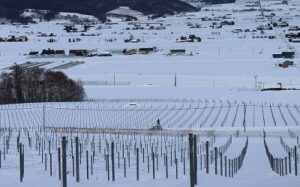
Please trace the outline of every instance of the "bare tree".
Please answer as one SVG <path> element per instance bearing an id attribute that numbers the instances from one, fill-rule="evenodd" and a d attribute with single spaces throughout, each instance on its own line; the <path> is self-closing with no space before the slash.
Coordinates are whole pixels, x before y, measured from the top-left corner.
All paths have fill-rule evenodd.
<path id="1" fill-rule="evenodd" d="M 36 102 L 52 102 L 75 101 L 82 101 L 85 97 L 85 92 L 81 84 L 74 81 L 68 78 L 64 73 L 60 72 L 50 71 L 39 68 L 23 68 L 17 65 L 14 65 L 9 73 L 5 72 L 0 75 L 0 103 L 13 103 Z"/>

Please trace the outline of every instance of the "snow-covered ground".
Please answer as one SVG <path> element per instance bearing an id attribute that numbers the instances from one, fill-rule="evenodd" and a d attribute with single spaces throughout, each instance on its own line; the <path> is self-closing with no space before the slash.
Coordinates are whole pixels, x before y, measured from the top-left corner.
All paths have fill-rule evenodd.
<path id="1" fill-rule="evenodd" d="M 0 109 L 1 122 L 0 127 L 0 148 L 2 156 L 2 166 L 0 170 L 0 179 L 4 185 L 25 186 L 60 186 L 57 155 L 62 136 L 67 136 L 68 140 L 67 158 L 68 184 L 72 186 L 95 186 L 99 185 L 112 186 L 133 186 L 138 185 L 149 186 L 154 184 L 176 186 L 189 186 L 189 172 L 188 157 L 188 132 L 197 135 L 197 148 L 198 186 L 208 185 L 239 186 L 281 186 L 285 184 L 297 187 L 300 181 L 299 176 L 295 176 L 295 157 L 292 157 L 291 173 L 281 176 L 272 171 L 269 161 L 264 149 L 263 138 L 265 132 L 271 153 L 274 157 L 283 159 L 288 156 L 286 145 L 291 149 L 300 146 L 298 138 L 300 131 L 298 123 L 300 116 L 298 105 L 286 105 L 275 103 L 240 103 L 236 101 L 229 101 L 174 99 L 131 99 L 121 98 L 119 99 L 103 99 L 95 101 L 70 103 L 45 103 L 6 105 L 2 105 Z M 249 143 L 241 169 L 233 177 L 228 178 L 229 170 L 225 162 L 225 156 L 229 159 L 239 158 L 247 138 Z M 76 136 L 79 138 L 83 160 L 80 165 L 80 182 L 76 184 L 73 169 L 74 149 Z M 115 155 L 116 181 L 112 182 L 112 170 L 106 171 L 105 154 L 112 160 L 110 145 L 112 141 L 116 143 Z M 19 154 L 17 150 L 18 138 L 24 146 L 25 152 L 25 167 L 23 183 L 19 183 Z M 153 180 L 151 154 L 150 147 L 154 146 L 158 159 L 155 163 L 156 176 Z M 209 141 L 209 163 L 210 173 L 206 174 L 205 161 L 205 141 Z M 147 130 L 156 124 L 158 118 L 163 127 L 164 131 L 155 131 Z M 136 180 L 137 162 L 136 147 L 140 150 L 139 180 Z M 215 174 L 214 147 L 218 147 L 217 175 Z M 168 157 L 168 178 L 166 178 L 166 166 L 164 160 L 166 153 Z M 89 158 L 89 166 L 86 165 L 86 151 L 94 156 Z M 52 158 L 52 178 L 50 174 L 50 154 Z M 178 162 L 178 179 L 176 179 L 176 157 Z M 124 158 L 126 163 L 126 177 L 124 177 Z M 85 175 L 87 166 L 89 170 L 89 180 Z M 126 150 L 125 154 L 122 153 L 123 146 Z M 220 167 L 222 157 L 222 176 Z M 148 173 L 148 155 L 150 160 Z M 300 169 L 299 163 L 296 169 Z M 109 172 L 110 180 L 107 179 Z M 94 162 L 90 163 L 93 157 Z"/>
<path id="2" fill-rule="evenodd" d="M 80 36 L 82 32 L 72 33 L 66 33 L 60 21 L 41 23 L 24 27 L 20 26 L 2 25 L 0 31 L 2 38 L 11 35 L 25 35 L 29 36 L 29 41 L 22 43 L 1 43 L 0 47 L 1 69 L 16 63 L 35 62 L 42 63 L 49 62 L 44 68 L 50 68 L 71 62 L 78 61 L 86 63 L 67 69 L 60 69 L 72 78 L 82 81 L 85 85 L 88 98 L 98 98 L 107 97 L 111 94 L 117 97 L 127 97 L 125 92 L 133 92 L 134 96 L 140 96 L 147 92 L 146 98 L 156 94 L 158 90 L 165 93 L 164 95 L 179 93 L 178 97 L 185 97 L 185 93 L 194 98 L 203 98 L 208 97 L 215 92 L 226 95 L 230 91 L 234 96 L 245 95 L 252 95 L 256 84 L 258 88 L 279 87 L 277 83 L 282 83 L 283 87 L 290 88 L 300 88 L 299 69 L 299 44 L 287 42 L 284 36 L 289 27 L 269 29 L 262 34 L 258 30 L 254 32 L 244 32 L 245 29 L 254 30 L 261 25 L 265 25 L 272 21 L 258 19 L 260 11 L 246 12 L 244 4 L 238 3 L 233 7 L 229 5 L 216 5 L 215 11 L 213 6 L 196 13 L 190 13 L 152 20 L 147 20 L 145 16 L 135 23 L 146 29 L 133 30 L 134 26 L 127 23 L 118 21 L 110 25 L 97 25 L 84 34 L 89 36 Z M 48 48 L 66 50 L 66 55 L 70 49 L 80 49 L 97 50 L 101 52 L 110 51 L 113 57 L 29 57 L 23 55 L 33 51 L 41 51 Z M 263 7 L 274 11 L 264 13 L 268 15 L 274 13 L 273 21 L 276 21 L 281 18 L 288 21 L 290 26 L 296 26 L 299 22 L 299 7 L 291 3 L 287 5 L 279 5 L 274 2 L 263 3 Z M 296 51 L 296 56 L 294 60 L 295 66 L 284 69 L 277 66 L 285 59 L 273 59 L 271 54 L 280 53 L 284 51 Z M 136 49 L 142 47 L 157 47 L 158 51 L 147 55 L 124 55 L 119 53 L 126 49 Z M 182 36 L 188 36 L 192 34 L 201 37 L 202 41 L 193 43 L 186 42 L 182 43 L 175 42 Z M 220 29 L 211 29 L 212 22 L 219 23 L 224 20 L 236 22 L 234 26 L 224 26 Z M 185 49 L 187 54 L 193 53 L 193 56 L 168 56 L 171 49 Z M 123 39 L 129 39 L 131 34 L 135 39 L 140 39 L 140 43 L 125 43 Z M 160 23 L 165 30 L 149 30 L 150 26 L 158 27 Z M 41 33 L 54 33 L 55 37 L 40 37 Z M 216 18 L 216 21 L 200 21 L 204 17 Z M 276 39 L 260 38 L 258 37 L 276 36 Z M 68 42 L 77 38 L 82 40 L 79 42 Z M 56 39 L 54 43 L 46 42 L 51 38 Z M 243 32 L 233 33 L 233 31 L 241 28 Z M 172 88 L 177 77 L 177 88 Z M 198 24 L 202 28 L 189 28 Z M 298 95 L 298 91 L 292 91 L 291 95 Z M 77 25 L 78 31 L 83 30 L 82 26 Z M 266 93 L 259 93 L 256 95 L 264 97 Z M 275 100 L 278 93 L 266 94 L 273 95 Z M 243 91 L 238 95 L 236 91 Z M 194 92 L 198 94 L 190 94 Z"/>

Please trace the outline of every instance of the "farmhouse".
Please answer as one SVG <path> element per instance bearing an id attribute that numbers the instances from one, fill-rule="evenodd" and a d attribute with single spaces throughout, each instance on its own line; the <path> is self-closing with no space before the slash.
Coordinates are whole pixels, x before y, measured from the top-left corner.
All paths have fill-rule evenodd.
<path id="1" fill-rule="evenodd" d="M 103 57 L 109 57 L 113 55 L 109 52 L 102 52 L 98 54 L 98 56 Z"/>
<path id="2" fill-rule="evenodd" d="M 127 43 L 139 43 L 140 41 L 140 39 L 135 39 L 131 38 L 129 39 L 125 39 L 124 42 Z"/>
<path id="3" fill-rule="evenodd" d="M 281 54 L 273 54 L 273 58 L 283 58 L 283 55 Z"/>
<path id="4" fill-rule="evenodd" d="M 32 51 L 27 54 L 30 56 L 36 56 L 40 53 L 37 51 Z"/>
<path id="5" fill-rule="evenodd" d="M 288 31 L 300 31 L 300 27 L 298 26 L 293 26 L 289 27 Z"/>
<path id="6" fill-rule="evenodd" d="M 176 39 L 176 42 L 201 42 L 201 38 L 199 37 L 194 36 L 196 35 L 189 35 L 188 37 L 182 36 L 178 39 Z"/>
<path id="7" fill-rule="evenodd" d="M 124 56 L 125 55 L 133 55 L 138 53 L 138 50 L 136 49 L 127 49 L 129 50 L 125 49 L 123 51 Z"/>
<path id="8" fill-rule="evenodd" d="M 293 33 L 289 33 L 285 35 L 286 38 L 291 39 L 296 38 L 300 38 L 300 32 L 296 33 L 298 34 Z"/>
<path id="9" fill-rule="evenodd" d="M 295 62 L 291 61 L 288 60 L 284 62 L 278 65 L 278 66 L 283 68 L 287 68 L 294 65 L 294 63 Z"/>
<path id="10" fill-rule="evenodd" d="M 287 58 L 292 59 L 295 57 L 295 52 L 282 52 L 283 58 Z"/>
<path id="11" fill-rule="evenodd" d="M 277 37 L 273 36 L 268 36 L 269 39 L 275 39 Z"/>
<path id="12" fill-rule="evenodd" d="M 171 49 L 170 51 L 170 55 L 185 55 L 186 54 L 186 50 L 184 49 Z"/>
<path id="13" fill-rule="evenodd" d="M 234 25 L 236 23 L 234 21 L 230 21 L 224 20 L 226 21 L 222 21 L 221 24 L 222 25 Z"/>
<path id="14" fill-rule="evenodd" d="M 13 35 L 11 35 L 6 38 L 0 38 L 0 42 L 27 42 L 28 40 L 29 39 L 25 36 L 21 36 L 17 37 Z"/>
<path id="15" fill-rule="evenodd" d="M 291 41 L 290 42 L 296 43 L 300 43 L 300 38 L 296 38 L 294 39 L 290 39 Z"/>
<path id="16" fill-rule="evenodd" d="M 147 54 L 155 52 L 157 50 L 156 47 L 151 47 L 153 48 L 139 48 L 138 52 L 139 50 L 139 54 Z"/>
<path id="17" fill-rule="evenodd" d="M 55 50 L 49 48 L 47 49 L 43 49 L 41 53 L 42 56 L 50 55 L 54 55 L 55 54 Z"/>
<path id="18" fill-rule="evenodd" d="M 64 56 L 65 55 L 65 51 L 63 50 L 55 50 L 55 55 L 60 56 Z"/>
<path id="19" fill-rule="evenodd" d="M 287 27 L 290 25 L 288 23 L 284 21 L 279 21 L 281 22 L 277 22 L 273 23 L 273 26 L 276 27 L 280 28 Z"/>
<path id="20" fill-rule="evenodd" d="M 98 51 L 96 50 L 89 50 L 87 54 L 88 57 L 98 56 Z"/>
<path id="21" fill-rule="evenodd" d="M 59 56 L 63 56 L 65 55 L 65 51 L 63 50 L 56 50 L 48 48 L 49 49 L 43 49 L 41 53 L 41 55 L 45 56 L 52 55 Z M 32 53 L 32 55 L 37 55 L 36 52 L 29 52 L 31 53 L 28 54 Z"/>
<path id="22" fill-rule="evenodd" d="M 88 54 L 88 50 L 84 49 L 77 49 L 75 50 L 69 50 L 69 56 L 87 56 Z"/>
<path id="23" fill-rule="evenodd" d="M 295 52 L 283 52 L 280 54 L 273 54 L 273 58 L 278 58 L 293 59 L 295 56 Z"/>
<path id="24" fill-rule="evenodd" d="M 78 30 L 76 27 L 72 26 L 65 26 L 63 30 L 64 30 L 69 33 L 70 32 L 77 32 Z"/>

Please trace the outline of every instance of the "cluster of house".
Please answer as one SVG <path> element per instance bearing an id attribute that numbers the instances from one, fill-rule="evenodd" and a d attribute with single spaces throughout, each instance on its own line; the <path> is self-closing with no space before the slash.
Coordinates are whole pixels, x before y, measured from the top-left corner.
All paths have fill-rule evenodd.
<path id="1" fill-rule="evenodd" d="M 166 28 L 163 23 L 150 23 L 134 22 L 129 22 L 128 25 L 133 25 L 133 27 L 126 27 L 125 30 L 165 30 Z M 169 24 L 168 26 L 170 26 Z"/>
<path id="2" fill-rule="evenodd" d="M 152 53 L 157 52 L 158 49 L 155 47 L 149 47 L 151 48 L 146 48 L 130 49 L 124 49 L 123 52 L 124 55 L 128 55 L 143 54 L 148 54 Z"/>
<path id="3" fill-rule="evenodd" d="M 293 66 L 294 66 L 294 62 L 291 60 L 290 59 L 294 59 L 295 57 L 295 52 L 291 51 L 292 52 L 283 52 L 280 54 L 273 54 L 273 58 L 277 59 L 281 58 L 285 59 L 289 59 L 285 61 L 283 63 L 279 63 L 278 66 L 283 68 L 287 68 Z"/>
<path id="4" fill-rule="evenodd" d="M 243 29 L 245 30 L 241 29 L 238 28 L 233 30 L 230 32 L 235 33 L 240 33 L 245 32 L 246 33 L 253 32 L 254 33 L 258 31 L 255 29 L 252 30 L 248 29 Z"/>
<path id="5" fill-rule="evenodd" d="M 294 66 L 294 62 L 289 60 L 285 61 L 283 63 L 279 63 L 278 66 L 283 68 L 287 68 L 293 66 Z"/>
<path id="6" fill-rule="evenodd" d="M 197 23 L 193 23 L 189 22 L 186 24 L 189 28 L 193 29 L 197 28 L 201 28 L 203 27 L 199 24 Z"/>
<path id="7" fill-rule="evenodd" d="M 290 33 L 285 35 L 285 36 L 289 41 L 290 42 L 296 43 L 300 43 L 300 32 L 296 33 L 298 34 L 294 33 Z"/>
<path id="8" fill-rule="evenodd" d="M 0 37 L 0 42 L 27 42 L 28 40 L 29 39 L 25 36 L 17 36 L 11 35 L 9 36 L 4 38 Z"/>
<path id="9" fill-rule="evenodd" d="M 252 39 L 275 39 L 276 37 L 277 36 L 271 35 L 267 36 L 265 35 L 261 35 L 259 36 L 252 36 Z"/>
<path id="10" fill-rule="evenodd" d="M 286 22 L 288 21 L 283 21 L 281 17 L 277 22 L 272 22 L 273 27 L 282 28 L 287 27 L 290 25 Z"/>
<path id="11" fill-rule="evenodd" d="M 102 35 L 98 33 L 96 34 L 92 33 L 92 34 L 81 33 L 80 36 L 99 36 Z"/>
<path id="12" fill-rule="evenodd" d="M 103 26 L 102 25 L 98 26 L 95 30 L 101 30 L 108 29 L 112 29 L 112 27 L 110 26 Z"/>
<path id="13" fill-rule="evenodd" d="M 223 25 L 220 25 L 222 24 L 215 22 L 211 22 L 213 23 L 209 26 L 213 29 L 219 29 L 223 27 Z"/>
<path id="14" fill-rule="evenodd" d="M 81 40 L 81 38 L 70 38 L 67 40 L 71 43 L 72 42 L 80 42 Z"/>
<path id="15" fill-rule="evenodd" d="M 258 30 L 263 30 L 261 31 L 266 30 L 273 30 L 273 26 L 269 23 L 270 24 L 262 25 L 258 26 L 257 29 Z"/>
<path id="16" fill-rule="evenodd" d="M 38 35 L 36 36 L 41 37 L 54 37 L 57 36 L 53 33 L 48 34 L 46 33 L 38 32 Z"/>
<path id="17" fill-rule="evenodd" d="M 107 52 L 99 52 L 94 50 L 78 49 L 70 49 L 69 52 L 68 56 L 79 56 L 84 57 L 101 56 L 112 56 L 111 53 Z M 66 56 L 66 54 L 65 50 L 56 50 L 52 49 L 48 48 L 50 49 L 43 49 L 41 53 L 37 51 L 32 51 L 27 54 L 30 56 L 50 56 L 59 57 Z"/>
<path id="18" fill-rule="evenodd" d="M 221 26 L 230 25 L 235 25 L 235 22 L 233 21 L 227 21 L 234 18 L 231 18 L 231 15 L 233 14 L 226 14 L 223 16 L 208 17 L 206 16 L 207 17 L 202 17 L 201 20 L 204 21 L 212 21 L 212 24 L 209 26 L 214 29 L 219 29 L 223 27 Z"/>
<path id="19" fill-rule="evenodd" d="M 129 35 L 131 36 L 129 38 L 124 40 L 125 43 L 138 43 L 142 41 L 139 39 L 135 39 L 133 35 Z"/>
<path id="20" fill-rule="evenodd" d="M 259 1 L 247 1 L 245 7 L 259 7 L 260 6 Z"/>
<path id="21" fill-rule="evenodd" d="M 52 43 L 57 42 L 57 40 L 53 38 L 49 38 L 47 41 L 48 43 Z"/>
<path id="22" fill-rule="evenodd" d="M 281 28 L 288 27 L 289 25 L 287 21 L 282 19 L 281 17 L 278 21 L 276 21 L 272 20 L 271 23 L 269 23 L 265 25 L 261 25 L 257 27 L 257 30 L 273 30 L 273 27 L 277 28 Z M 270 19 L 273 19 L 273 14 L 271 14 L 270 17 Z"/>
<path id="23" fill-rule="evenodd" d="M 170 56 L 192 56 L 193 55 L 192 52 L 188 53 L 187 53 L 185 49 L 171 49 L 169 53 L 165 55 Z"/>
<path id="24" fill-rule="evenodd" d="M 223 27 L 224 26 L 229 25 L 233 25 L 236 23 L 233 21 L 228 21 L 227 20 L 223 21 L 218 23 L 219 22 L 211 22 L 213 23 L 209 26 L 214 29 L 219 29 Z"/>
<path id="25" fill-rule="evenodd" d="M 137 26 L 130 28 L 131 27 L 126 27 L 125 30 L 147 30 L 145 29 L 150 30 L 164 30 L 167 28 L 164 26 L 152 26 L 154 25 L 150 26 L 147 28 L 146 28 L 142 26 Z"/>
<path id="26" fill-rule="evenodd" d="M 77 49 L 73 49 L 69 50 L 68 56 L 65 50 L 58 50 L 47 48 L 49 49 L 43 49 L 42 52 L 34 51 L 29 52 L 28 55 L 29 56 L 33 57 L 34 56 L 42 56 L 61 57 L 71 56 L 90 57 L 98 56 L 103 57 L 108 57 L 112 56 L 112 53 L 110 52 L 100 52 L 97 50 Z M 142 54 L 146 55 L 147 54 L 153 53 L 158 51 L 159 50 L 155 47 L 150 47 L 146 48 L 137 48 L 129 49 L 125 49 L 119 54 L 127 55 L 131 55 Z"/>
<path id="27" fill-rule="evenodd" d="M 105 42 L 116 42 L 117 40 L 117 38 L 107 38 L 106 37 Z"/>
<path id="28" fill-rule="evenodd" d="M 289 27 L 288 31 L 300 31 L 300 27 L 298 26 L 293 26 Z"/>
<path id="29" fill-rule="evenodd" d="M 57 56 L 65 56 L 65 51 L 63 50 L 56 50 L 48 48 L 49 49 L 43 49 L 41 53 L 37 51 L 31 51 L 27 54 L 30 56 L 39 56 L 37 55 L 46 56 L 51 56 L 49 55 L 54 56 L 54 55 Z"/>
<path id="30" fill-rule="evenodd" d="M 222 25 L 235 25 L 235 22 L 234 21 L 230 21 L 224 20 L 226 21 L 222 21 L 221 24 Z"/>
<path id="31" fill-rule="evenodd" d="M 208 17 L 206 16 L 201 18 L 201 21 L 218 21 L 225 20 L 225 21 L 229 19 L 233 19 L 230 17 L 232 14 L 226 14 L 223 16 L 218 16 L 211 18 L 213 17 Z"/>
<path id="32" fill-rule="evenodd" d="M 83 29 L 80 31 L 75 26 L 71 25 L 65 25 L 63 30 L 64 30 L 68 33 L 73 32 L 86 32 L 92 27 L 94 26 L 89 25 L 85 25 L 87 24 L 83 25 Z"/>
<path id="33" fill-rule="evenodd" d="M 273 58 L 277 58 L 275 59 L 279 58 L 290 59 L 294 59 L 295 57 L 295 52 L 293 51 L 289 52 L 283 52 L 280 54 L 273 54 Z"/>
<path id="34" fill-rule="evenodd" d="M 188 37 L 184 36 L 182 36 L 178 39 L 176 39 L 176 42 L 201 42 L 201 38 L 195 35 L 189 35 Z"/>

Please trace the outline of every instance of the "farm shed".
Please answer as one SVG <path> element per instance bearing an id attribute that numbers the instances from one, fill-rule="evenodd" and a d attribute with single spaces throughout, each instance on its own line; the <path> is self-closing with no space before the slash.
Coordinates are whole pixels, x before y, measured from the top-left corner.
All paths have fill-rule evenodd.
<path id="1" fill-rule="evenodd" d="M 41 55 L 54 55 L 55 54 L 55 50 L 51 49 L 43 49 L 41 53 Z"/>
<path id="2" fill-rule="evenodd" d="M 152 47 L 154 48 L 139 48 L 139 54 L 147 54 L 152 53 L 156 51 L 156 47 Z"/>
<path id="3" fill-rule="evenodd" d="M 77 50 L 69 50 L 69 55 L 72 56 L 87 56 L 88 52 L 88 50 L 84 49 L 81 49 Z"/>
<path id="4" fill-rule="evenodd" d="M 37 51 L 31 51 L 31 53 L 30 51 L 28 55 L 31 56 L 35 56 L 39 54 L 39 52 Z"/>
<path id="5" fill-rule="evenodd" d="M 288 58 L 293 59 L 295 56 L 295 52 L 282 52 L 283 59 L 284 58 Z"/>
<path id="6" fill-rule="evenodd" d="M 290 40 L 294 43 L 300 43 L 300 39 L 292 39 Z"/>
<path id="7" fill-rule="evenodd" d="M 123 54 L 128 55 L 133 55 L 138 53 L 138 50 L 136 49 L 127 49 L 129 50 L 125 49 L 123 50 Z"/>
<path id="8" fill-rule="evenodd" d="M 285 61 L 285 62 L 278 64 L 278 66 L 283 68 L 287 68 L 294 65 L 293 61 Z"/>
<path id="9" fill-rule="evenodd" d="M 171 49 L 170 51 L 170 55 L 185 55 L 186 51 L 185 49 Z"/>
<path id="10" fill-rule="evenodd" d="M 283 58 L 283 55 L 281 54 L 273 54 L 273 58 Z"/>
<path id="11" fill-rule="evenodd" d="M 102 52 L 101 54 L 100 52 L 98 56 L 103 57 L 109 57 L 113 55 L 109 52 Z"/>
<path id="12" fill-rule="evenodd" d="M 64 56 L 65 55 L 65 51 L 63 50 L 55 50 L 55 55 L 59 55 Z"/>
<path id="13" fill-rule="evenodd" d="M 283 52 L 280 54 L 273 54 L 273 58 L 278 58 L 293 59 L 295 56 L 295 52 Z"/>

